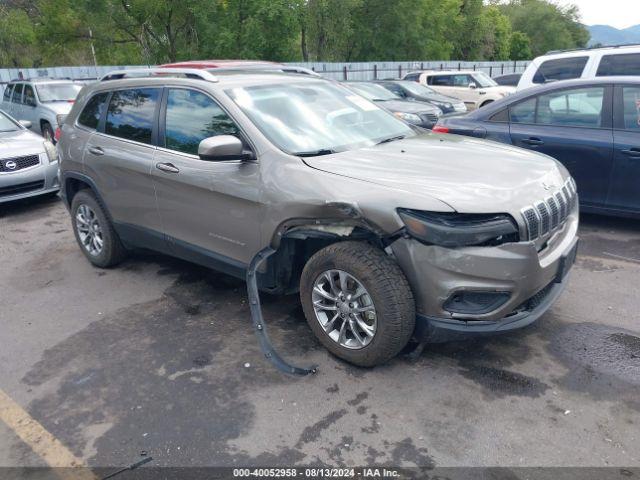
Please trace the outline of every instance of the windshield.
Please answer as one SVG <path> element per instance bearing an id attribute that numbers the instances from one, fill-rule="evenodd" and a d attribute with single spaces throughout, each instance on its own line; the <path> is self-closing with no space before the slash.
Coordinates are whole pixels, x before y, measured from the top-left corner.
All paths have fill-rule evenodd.
<path id="1" fill-rule="evenodd" d="M 491 78 L 486 74 L 483 72 L 477 72 L 472 75 L 479 87 L 483 88 L 497 86 L 499 85 Z"/>
<path id="2" fill-rule="evenodd" d="M 63 84 L 46 84 L 36 85 L 38 96 L 41 102 L 68 101 L 73 101 L 83 86 L 70 83 L 65 83 Z"/>
<path id="3" fill-rule="evenodd" d="M 370 100 L 376 101 L 397 100 L 401 98 L 399 97 L 385 88 L 379 85 L 370 83 L 349 83 L 348 86 L 359 94 Z"/>
<path id="4" fill-rule="evenodd" d="M 2 112 L 0 112 L 0 133 L 5 132 L 16 131 L 20 129 L 21 128 L 17 125 Z"/>
<path id="5" fill-rule="evenodd" d="M 414 94 L 421 96 L 427 96 L 432 95 L 438 93 L 434 91 L 434 90 L 416 82 L 407 81 L 405 82 L 401 82 L 402 87 Z"/>
<path id="6" fill-rule="evenodd" d="M 306 82 L 254 86 L 227 90 L 226 92 L 261 131 L 280 149 L 290 154 L 313 156 L 371 146 L 389 139 L 415 135 L 414 131 L 403 122 L 371 102 L 343 87 L 332 83 L 321 81 L 304 81 Z"/>

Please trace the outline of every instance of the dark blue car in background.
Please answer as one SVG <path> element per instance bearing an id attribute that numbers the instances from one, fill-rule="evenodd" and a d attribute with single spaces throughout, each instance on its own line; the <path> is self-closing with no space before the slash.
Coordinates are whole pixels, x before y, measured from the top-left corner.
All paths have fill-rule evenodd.
<path id="1" fill-rule="evenodd" d="M 441 119 L 433 131 L 440 133 L 452 133 L 483 138 L 522 147 L 549 155 L 564 164 L 577 183 L 582 211 L 614 215 L 640 217 L 640 77 L 607 77 L 609 78 L 555 82 L 524 90 L 467 115 Z"/>

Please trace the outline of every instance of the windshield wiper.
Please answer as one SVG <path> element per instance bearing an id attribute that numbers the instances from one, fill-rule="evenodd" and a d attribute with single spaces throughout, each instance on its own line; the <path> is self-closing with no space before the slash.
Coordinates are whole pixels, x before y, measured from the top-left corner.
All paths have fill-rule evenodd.
<path id="1" fill-rule="evenodd" d="M 377 145 L 387 143 L 398 140 L 401 140 L 405 138 L 407 136 L 403 135 L 397 135 L 399 136 L 395 136 L 384 139 L 375 144 Z"/>
<path id="2" fill-rule="evenodd" d="M 301 157 L 309 157 L 327 155 L 331 154 L 336 153 L 334 150 L 330 149 L 319 149 L 314 151 L 298 152 L 294 153 L 293 155 Z"/>

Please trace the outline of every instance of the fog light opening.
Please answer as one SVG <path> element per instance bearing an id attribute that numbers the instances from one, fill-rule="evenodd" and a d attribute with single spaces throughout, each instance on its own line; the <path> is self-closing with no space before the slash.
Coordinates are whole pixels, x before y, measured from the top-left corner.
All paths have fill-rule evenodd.
<path id="1" fill-rule="evenodd" d="M 451 313 L 466 314 L 485 314 L 495 310 L 507 302 L 511 295 L 510 292 L 490 291 L 457 291 L 450 296 L 444 304 L 443 308 Z"/>

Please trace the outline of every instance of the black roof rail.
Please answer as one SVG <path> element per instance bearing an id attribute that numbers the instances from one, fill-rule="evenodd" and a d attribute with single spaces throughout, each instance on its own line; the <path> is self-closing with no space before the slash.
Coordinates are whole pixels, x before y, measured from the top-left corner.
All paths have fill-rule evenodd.
<path id="1" fill-rule="evenodd" d="M 603 49 L 611 48 L 632 47 L 640 47 L 640 43 L 624 43 L 626 44 L 606 45 L 602 45 L 580 48 L 569 49 L 559 50 L 551 50 L 545 53 L 545 55 L 578 51 L 585 51 Z"/>

